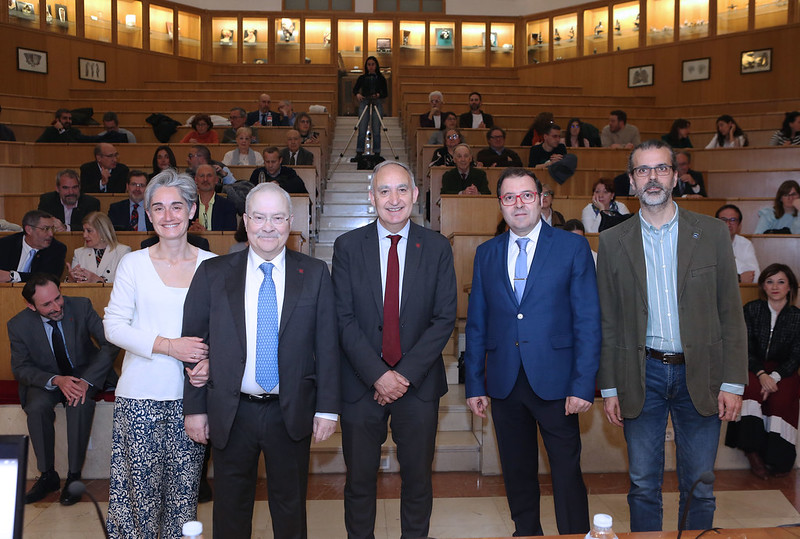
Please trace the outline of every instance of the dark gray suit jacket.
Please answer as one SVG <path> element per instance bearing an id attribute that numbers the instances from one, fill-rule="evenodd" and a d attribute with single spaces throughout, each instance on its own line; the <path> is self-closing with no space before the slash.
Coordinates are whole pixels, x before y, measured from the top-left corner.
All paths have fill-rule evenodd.
<path id="1" fill-rule="evenodd" d="M 297 153 L 297 160 L 296 165 L 313 165 L 314 157 L 313 153 L 301 147 Z M 288 148 L 284 148 L 280 151 L 280 155 L 282 159 L 282 165 L 290 166 L 290 153 Z"/>
<path id="2" fill-rule="evenodd" d="M 82 221 L 85 216 L 94 211 L 100 211 L 100 203 L 98 199 L 90 195 L 81 194 L 78 199 L 78 204 L 72 211 L 70 223 L 64 223 L 69 225 L 71 231 L 82 231 Z M 64 222 L 65 218 L 64 206 L 62 204 L 58 192 L 53 191 L 42 194 L 39 201 L 38 209 L 46 212 Z"/>

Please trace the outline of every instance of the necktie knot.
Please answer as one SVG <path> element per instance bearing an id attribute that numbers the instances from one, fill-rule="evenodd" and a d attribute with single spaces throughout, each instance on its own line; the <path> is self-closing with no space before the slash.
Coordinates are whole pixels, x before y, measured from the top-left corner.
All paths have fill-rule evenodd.
<path id="1" fill-rule="evenodd" d="M 134 203 L 133 205 L 133 209 L 136 210 L 138 209 L 139 205 L 138 203 Z"/>
<path id="2" fill-rule="evenodd" d="M 394 235 L 390 235 L 386 236 L 391 240 L 392 247 L 398 244 L 401 238 L 401 235 L 393 234 Z"/>
<path id="3" fill-rule="evenodd" d="M 56 330 L 58 329 L 58 325 L 57 321 L 53 320 L 48 320 L 47 322 L 52 328 Z"/>
<path id="4" fill-rule="evenodd" d="M 271 279 L 273 267 L 275 265 L 270 262 L 263 262 L 259 267 L 260 270 L 264 273 L 265 277 L 270 277 Z"/>
<path id="5" fill-rule="evenodd" d="M 531 240 L 528 238 L 517 238 L 516 243 L 519 247 L 520 251 L 525 251 L 528 243 Z"/>

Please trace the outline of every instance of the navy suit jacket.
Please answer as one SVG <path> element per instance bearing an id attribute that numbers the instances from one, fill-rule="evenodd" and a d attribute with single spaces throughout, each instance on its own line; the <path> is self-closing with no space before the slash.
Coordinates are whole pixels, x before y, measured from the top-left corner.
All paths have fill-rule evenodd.
<path id="1" fill-rule="evenodd" d="M 116 231 L 130 231 L 130 198 L 122 201 L 116 202 L 109 206 L 108 215 Z M 145 210 L 143 202 L 139 204 L 139 219 L 145 218 L 146 231 L 153 231 L 153 226 Z"/>
<path id="2" fill-rule="evenodd" d="M 26 282 L 31 273 L 42 272 L 51 273 L 60 279 L 63 272 L 66 254 L 66 246 L 54 238 L 50 246 L 37 252 L 32 261 L 30 273 L 19 272 L 22 282 Z M 16 271 L 22 251 L 23 231 L 0 238 L 0 269 L 8 271 Z"/>
<path id="3" fill-rule="evenodd" d="M 82 221 L 85 216 L 94 211 L 100 211 L 100 203 L 98 199 L 90 195 L 80 194 L 77 205 L 72 211 L 70 223 L 64 223 L 69 225 L 71 231 L 82 231 Z M 65 212 L 58 193 L 55 191 L 42 194 L 39 200 L 38 209 L 46 212 L 57 218 L 63 223 L 65 220 Z"/>
<path id="4" fill-rule="evenodd" d="M 246 118 L 245 125 L 249 127 L 260 122 L 261 118 L 261 113 L 257 109 L 256 111 L 248 112 Z M 282 116 L 279 112 L 271 111 L 270 112 L 272 116 L 273 122 L 272 126 L 289 126 L 288 120 Z"/>
<path id="5" fill-rule="evenodd" d="M 552 400 L 575 396 L 592 403 L 595 393 L 595 379 L 598 368 L 601 342 L 600 313 L 594 263 L 588 243 L 585 238 L 554 228 L 543 222 L 522 301 L 518 304 L 508 276 L 507 255 L 509 236 L 507 232 L 480 245 L 476 252 L 466 328 L 466 346 L 465 357 L 467 397 L 486 396 L 503 399 L 509 395 L 523 366 L 531 388 L 541 399 Z"/>
<path id="6" fill-rule="evenodd" d="M 81 193 L 101 193 L 99 183 L 101 179 L 101 174 L 97 161 L 91 161 L 80 166 L 81 184 Z M 106 193 L 125 193 L 129 171 L 128 167 L 124 164 L 118 163 L 111 173 L 106 189 Z"/>

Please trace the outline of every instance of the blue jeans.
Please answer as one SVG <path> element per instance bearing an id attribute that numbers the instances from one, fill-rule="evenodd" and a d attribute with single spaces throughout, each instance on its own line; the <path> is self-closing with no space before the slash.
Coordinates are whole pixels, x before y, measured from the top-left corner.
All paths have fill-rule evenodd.
<path id="1" fill-rule="evenodd" d="M 682 515 L 691 486 L 703 472 L 713 470 L 716 457 L 721 423 L 717 415 L 705 417 L 699 414 L 692 403 L 687 387 L 685 365 L 666 365 L 657 360 L 648 358 L 646 362 L 646 396 L 642 411 L 637 418 L 624 420 L 624 432 L 628 449 L 630 484 L 629 497 L 631 532 L 648 531 L 661 531 L 663 515 L 661 489 L 663 480 L 665 435 L 668 415 L 671 415 L 675 435 L 676 461 L 680 495 L 678 519 Z M 695 530 L 704 530 L 712 527 L 715 505 L 713 486 L 700 483 L 696 488 L 687 518 L 686 529 Z"/>
<path id="2" fill-rule="evenodd" d="M 371 115 L 367 110 L 358 127 L 357 152 L 365 152 L 366 131 L 371 118 L 372 148 L 372 153 L 379 153 L 381 150 L 381 126 L 378 114 L 383 117 L 382 99 L 369 99 L 365 98 L 359 104 L 358 114 L 360 116 L 371 102 L 376 106 Z"/>

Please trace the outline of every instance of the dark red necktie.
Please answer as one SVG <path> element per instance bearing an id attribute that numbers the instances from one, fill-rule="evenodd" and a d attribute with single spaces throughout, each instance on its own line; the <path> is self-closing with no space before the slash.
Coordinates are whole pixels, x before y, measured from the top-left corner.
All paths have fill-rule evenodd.
<path id="1" fill-rule="evenodd" d="M 400 340 L 399 306 L 399 260 L 397 246 L 401 235 L 389 235 L 391 245 L 388 258 L 384 296 L 384 306 L 382 340 L 382 355 L 385 362 L 390 366 L 394 366 L 398 363 L 402 356 Z"/>
<path id="2" fill-rule="evenodd" d="M 138 203 L 134 203 L 131 213 L 129 229 L 133 231 L 138 231 L 138 224 L 139 218 L 138 207 Z"/>

